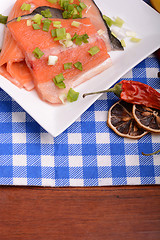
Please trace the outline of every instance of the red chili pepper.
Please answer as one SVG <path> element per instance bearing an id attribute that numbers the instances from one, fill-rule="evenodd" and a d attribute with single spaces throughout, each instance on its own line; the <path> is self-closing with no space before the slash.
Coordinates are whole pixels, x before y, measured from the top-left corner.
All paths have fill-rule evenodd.
<path id="1" fill-rule="evenodd" d="M 142 82 L 132 81 L 123 80 L 119 83 L 115 84 L 115 86 L 114 87 L 107 90 L 101 91 L 100 92 L 88 93 L 84 94 L 83 97 L 87 96 L 88 95 L 101 93 L 108 92 L 112 92 L 116 94 L 120 99 L 125 101 L 129 103 L 142 105 L 160 110 L 160 93 L 148 85 L 146 84 L 140 83 Z"/>

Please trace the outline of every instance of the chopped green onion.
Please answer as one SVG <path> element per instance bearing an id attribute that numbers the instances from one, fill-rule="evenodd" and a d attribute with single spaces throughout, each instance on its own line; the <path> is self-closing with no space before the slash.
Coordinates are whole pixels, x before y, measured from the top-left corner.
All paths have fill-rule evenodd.
<path id="1" fill-rule="evenodd" d="M 85 9 L 87 6 L 82 2 L 80 2 L 79 6 L 83 9 Z"/>
<path id="2" fill-rule="evenodd" d="M 103 18 L 106 22 L 109 28 L 110 27 L 111 27 L 113 23 L 113 20 L 105 15 L 103 15 Z"/>
<path id="3" fill-rule="evenodd" d="M 126 47 L 126 44 L 123 38 L 121 41 L 121 45 L 124 47 Z"/>
<path id="4" fill-rule="evenodd" d="M 46 18 L 51 18 L 52 16 L 50 9 L 46 9 L 46 10 L 41 11 L 41 15 Z"/>
<path id="5" fill-rule="evenodd" d="M 77 100 L 79 96 L 79 93 L 75 91 L 71 88 L 70 88 L 67 95 L 67 100 L 70 102 L 78 101 Z"/>
<path id="6" fill-rule="evenodd" d="M 133 36 L 130 40 L 130 41 L 135 42 L 140 42 L 141 40 L 141 39 L 134 37 Z"/>
<path id="7" fill-rule="evenodd" d="M 61 22 L 59 21 L 53 21 L 53 26 L 57 28 L 61 28 L 62 26 L 61 27 Z"/>
<path id="8" fill-rule="evenodd" d="M 79 35 L 76 33 L 75 33 L 71 40 L 74 41 L 75 39 L 75 44 L 77 45 L 81 45 L 83 43 L 88 43 L 88 40 L 87 40 L 89 37 L 87 34 Z"/>
<path id="9" fill-rule="evenodd" d="M 0 23 L 5 24 L 7 23 L 8 16 L 3 16 L 1 13 L 0 16 Z"/>
<path id="10" fill-rule="evenodd" d="M 21 7 L 21 10 L 24 11 L 30 11 L 31 5 L 32 4 L 29 4 L 23 3 Z"/>
<path id="11" fill-rule="evenodd" d="M 51 25 L 51 20 L 47 19 L 46 19 L 42 21 L 43 25 L 43 31 L 49 32 L 47 31 L 49 31 L 50 23 Z"/>
<path id="12" fill-rule="evenodd" d="M 56 78 L 53 78 L 53 80 L 56 86 L 60 88 L 65 88 L 66 87 L 64 82 L 63 81 L 65 80 L 62 73 L 59 74 L 54 77 Z"/>
<path id="13" fill-rule="evenodd" d="M 72 62 L 68 62 L 70 63 L 64 63 L 64 70 L 71 69 L 72 67 Z"/>
<path id="14" fill-rule="evenodd" d="M 117 17 L 115 20 L 114 22 L 113 20 L 113 24 L 119 27 L 120 28 L 123 26 L 124 22 L 121 18 Z"/>
<path id="15" fill-rule="evenodd" d="M 77 27 L 77 29 L 80 25 L 80 22 L 74 21 L 71 23 L 71 26 Z"/>
<path id="16" fill-rule="evenodd" d="M 51 32 L 52 37 L 56 37 L 57 36 L 56 33 L 56 29 L 52 29 Z"/>
<path id="17" fill-rule="evenodd" d="M 76 33 L 75 33 L 71 40 L 74 41 L 79 35 Z"/>
<path id="18" fill-rule="evenodd" d="M 48 65 L 55 65 L 58 60 L 58 58 L 59 57 L 50 55 L 48 58 Z"/>
<path id="19" fill-rule="evenodd" d="M 118 38 L 114 32 L 112 30 L 111 34 L 116 38 Z"/>
<path id="20" fill-rule="evenodd" d="M 31 20 L 27 20 L 27 26 L 31 26 L 32 24 Z"/>
<path id="21" fill-rule="evenodd" d="M 44 54 L 37 46 L 33 52 L 35 58 L 40 59 Z"/>
<path id="22" fill-rule="evenodd" d="M 48 2 L 53 3 L 57 3 L 58 0 L 47 0 Z"/>
<path id="23" fill-rule="evenodd" d="M 33 29 L 35 30 L 39 30 L 40 28 L 41 27 L 37 24 L 32 24 Z"/>
<path id="24" fill-rule="evenodd" d="M 65 39 L 66 35 L 66 29 L 64 28 L 58 28 L 60 29 L 56 29 L 56 36 L 58 36 L 54 39 L 55 41 L 58 40 Z"/>
<path id="25" fill-rule="evenodd" d="M 82 36 L 82 40 L 84 43 L 88 43 L 88 40 L 86 39 L 90 39 L 89 38 L 88 34 L 84 33 L 86 34 L 80 35 Z"/>
<path id="26" fill-rule="evenodd" d="M 66 33 L 66 38 L 67 40 L 71 40 L 71 36 L 70 33 Z"/>
<path id="27" fill-rule="evenodd" d="M 42 15 L 38 14 L 37 14 L 30 20 L 32 20 L 39 25 L 41 24 L 41 19 L 44 17 Z"/>
<path id="28" fill-rule="evenodd" d="M 66 47 L 68 48 L 72 46 L 73 44 L 73 42 L 72 41 L 67 39 L 67 40 L 64 39 L 63 41 L 63 39 L 59 41 L 60 43 L 61 44 Z"/>
<path id="29" fill-rule="evenodd" d="M 76 62 L 76 63 L 72 65 L 76 66 L 74 67 L 81 71 L 83 70 L 82 63 L 80 62 Z"/>
<path id="30" fill-rule="evenodd" d="M 20 15 L 17 19 L 17 23 L 18 22 L 21 20 L 21 16 Z"/>
<path id="31" fill-rule="evenodd" d="M 88 51 L 92 56 L 98 53 L 100 50 L 98 46 L 93 46 L 95 47 L 90 48 L 90 50 Z"/>

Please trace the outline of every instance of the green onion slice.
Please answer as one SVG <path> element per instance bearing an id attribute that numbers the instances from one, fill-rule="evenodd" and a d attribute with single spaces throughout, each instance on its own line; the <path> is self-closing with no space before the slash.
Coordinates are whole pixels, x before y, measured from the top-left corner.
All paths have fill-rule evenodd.
<path id="1" fill-rule="evenodd" d="M 76 68 L 81 71 L 83 70 L 82 63 L 78 61 L 79 62 L 77 62 L 74 64 L 73 64 L 75 68 Z"/>
<path id="2" fill-rule="evenodd" d="M 53 3 L 57 3 L 58 0 L 47 0 L 48 2 Z"/>
<path id="3" fill-rule="evenodd" d="M 68 62 L 70 63 L 64 63 L 64 70 L 71 69 L 72 67 L 72 62 Z"/>
<path id="4" fill-rule="evenodd" d="M 67 100 L 70 102 L 78 101 L 77 100 L 79 96 L 79 93 L 75 91 L 71 88 L 70 88 L 67 95 Z"/>
<path id="5" fill-rule="evenodd" d="M 51 20 L 47 19 L 43 20 L 42 19 L 43 27 L 43 31 L 44 31 L 48 32 L 49 30 L 50 24 L 51 26 Z"/>
<path id="6" fill-rule="evenodd" d="M 90 48 L 90 50 L 88 51 L 92 56 L 98 53 L 100 50 L 98 46 L 93 46 L 95 47 Z"/>
<path id="7" fill-rule="evenodd" d="M 41 24 L 41 19 L 42 21 L 43 16 L 39 14 L 37 14 L 30 20 L 32 20 L 39 25 Z"/>
<path id="8" fill-rule="evenodd" d="M 37 24 L 32 24 L 33 29 L 35 30 L 39 30 L 40 28 L 41 27 Z"/>
<path id="9" fill-rule="evenodd" d="M 56 29 L 56 36 L 58 36 L 54 39 L 55 41 L 58 40 L 65 39 L 66 35 L 66 29 L 64 28 L 58 28 L 60 29 Z"/>
<path id="10" fill-rule="evenodd" d="M 59 74 L 54 77 L 56 78 L 53 78 L 53 80 L 56 86 L 60 88 L 66 88 L 65 83 L 63 81 L 65 80 L 62 73 Z"/>
<path id="11" fill-rule="evenodd" d="M 32 4 L 23 3 L 21 7 L 21 10 L 24 11 L 30 11 L 31 5 Z"/>
<path id="12" fill-rule="evenodd" d="M 46 9 L 46 10 L 41 11 L 41 15 L 46 18 L 51 18 L 52 16 L 51 11 L 50 13 L 50 9 Z"/>
<path id="13" fill-rule="evenodd" d="M 35 58 L 40 59 L 44 54 L 37 46 L 34 51 L 31 53 L 33 53 Z"/>
<path id="14" fill-rule="evenodd" d="M 61 28 L 61 22 L 59 21 L 53 21 L 53 26 L 57 28 Z"/>
<path id="15" fill-rule="evenodd" d="M 21 16 L 20 15 L 17 19 L 17 23 L 18 22 L 21 20 Z"/>

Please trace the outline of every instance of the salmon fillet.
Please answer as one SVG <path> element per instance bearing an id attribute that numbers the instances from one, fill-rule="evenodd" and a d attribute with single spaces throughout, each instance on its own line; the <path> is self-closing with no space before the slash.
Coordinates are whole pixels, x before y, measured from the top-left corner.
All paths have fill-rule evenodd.
<path id="1" fill-rule="evenodd" d="M 24 87 L 25 89 L 30 91 L 34 88 L 34 84 L 32 75 L 26 64 L 25 60 L 25 56 L 23 54 L 21 50 L 18 46 L 16 41 L 13 38 L 7 27 L 6 26 L 4 40 L 3 42 L 2 51 L 0 55 L 0 74 L 2 75 L 8 79 L 17 86 L 17 87 L 22 88 Z M 8 21 L 9 21 L 14 18 L 29 13 L 29 11 L 22 11 L 21 8 L 22 4 L 28 2 L 26 3 L 31 4 L 31 8 L 30 12 L 31 12 L 36 8 L 39 6 L 50 6 L 58 8 L 60 4 L 52 4 L 45 0 L 18 0 L 13 7 L 8 17 Z"/>
<path id="2" fill-rule="evenodd" d="M 77 28 L 72 25 L 73 19 L 61 19 L 61 24 L 62 28 L 65 28 L 67 33 L 68 33 L 73 37 L 75 33 L 79 35 L 87 34 L 89 36 L 88 43 L 84 43 L 80 46 L 75 44 L 68 48 L 64 47 L 59 41 L 54 41 L 52 36 L 50 32 L 53 28 L 51 23 L 49 33 L 41 30 L 33 30 L 32 26 L 28 27 L 26 18 L 18 22 L 12 22 L 7 25 L 14 38 L 18 44 L 20 49 L 22 49 L 24 55 L 28 66 L 32 74 L 34 81 L 35 86 L 39 95 L 42 99 L 51 103 L 61 103 L 60 96 L 62 93 L 66 93 L 72 87 L 74 87 L 87 80 L 93 76 L 99 73 L 110 66 L 111 62 L 110 57 L 107 51 L 107 48 L 102 38 L 98 35 L 96 30 L 94 26 L 91 22 L 89 18 L 84 18 L 82 19 L 78 19 L 80 26 Z M 64 89 L 60 89 L 53 83 L 53 78 L 61 72 L 64 76 L 66 88 Z M 83 71 L 81 71 L 72 65 L 71 69 L 64 70 L 64 64 L 69 62 L 73 63 L 81 62 L 83 67 Z M 34 49 L 38 47 L 44 54 L 40 59 L 35 58 L 33 54 Z M 50 55 L 58 57 L 58 60 L 54 66 L 48 65 L 48 58 Z M 95 46 L 96 46 L 101 50 L 93 56 L 90 55 L 88 51 Z M 92 69 L 98 67 L 95 71 L 89 71 Z M 51 19 L 57 21 L 60 19 Z M 99 67 L 101 63 L 103 65 Z"/>
<path id="3" fill-rule="evenodd" d="M 80 46 L 74 43 L 72 47 L 64 47 L 59 41 L 55 41 L 51 35 L 51 30 L 54 28 L 52 23 L 48 32 L 42 31 L 43 23 L 40 30 L 34 30 L 32 26 L 27 26 L 27 20 L 22 18 L 20 21 L 9 21 L 15 18 L 31 12 L 39 6 L 45 6 L 57 8 L 60 8 L 59 2 L 54 4 L 49 2 L 46 0 L 17 0 L 8 18 L 8 23 L 5 32 L 3 47 L 0 56 L 0 74 L 7 78 L 13 83 L 20 88 L 24 88 L 29 91 L 36 88 L 38 94 L 42 100 L 52 103 L 61 103 L 60 96 L 68 91 L 71 87 L 75 87 L 103 71 L 112 65 L 108 51 L 112 50 L 112 48 L 105 24 L 97 7 L 92 0 L 83 0 L 87 7 L 83 11 L 83 19 L 75 19 L 80 23 L 79 27 L 72 26 L 73 19 L 50 19 L 53 21 L 60 21 L 63 28 L 73 37 L 75 33 L 79 35 L 87 34 L 89 36 L 88 43 L 84 43 Z M 64 77 L 65 89 L 61 89 L 56 86 L 52 80 L 59 74 L 62 73 Z M 40 59 L 34 58 L 33 50 L 38 47 L 44 54 Z M 58 60 L 54 66 L 48 65 L 48 58 L 50 55 L 58 57 Z M 88 51 L 94 46 L 98 47 L 100 51 L 92 57 Z M 24 2 L 32 5 L 30 11 L 22 11 L 21 7 Z M 74 66 L 75 62 L 80 62 L 83 67 L 83 71 L 81 71 Z M 73 63 L 71 69 L 64 70 L 64 64 L 69 62 Z M 97 32 L 100 29 L 104 31 L 104 34 L 100 36 Z M 79 0 L 74 0 L 73 4 L 79 4 Z"/>

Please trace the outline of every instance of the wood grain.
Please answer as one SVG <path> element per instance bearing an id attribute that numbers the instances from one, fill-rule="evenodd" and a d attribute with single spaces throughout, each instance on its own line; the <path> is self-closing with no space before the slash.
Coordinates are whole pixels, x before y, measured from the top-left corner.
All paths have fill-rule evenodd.
<path id="1" fill-rule="evenodd" d="M 75 240 L 124 240 L 128 239 L 139 240 L 160 240 L 160 186 L 144 186 L 142 187 L 110 187 L 88 188 L 58 188 L 16 187 L 0 187 L 0 240 Z"/>

